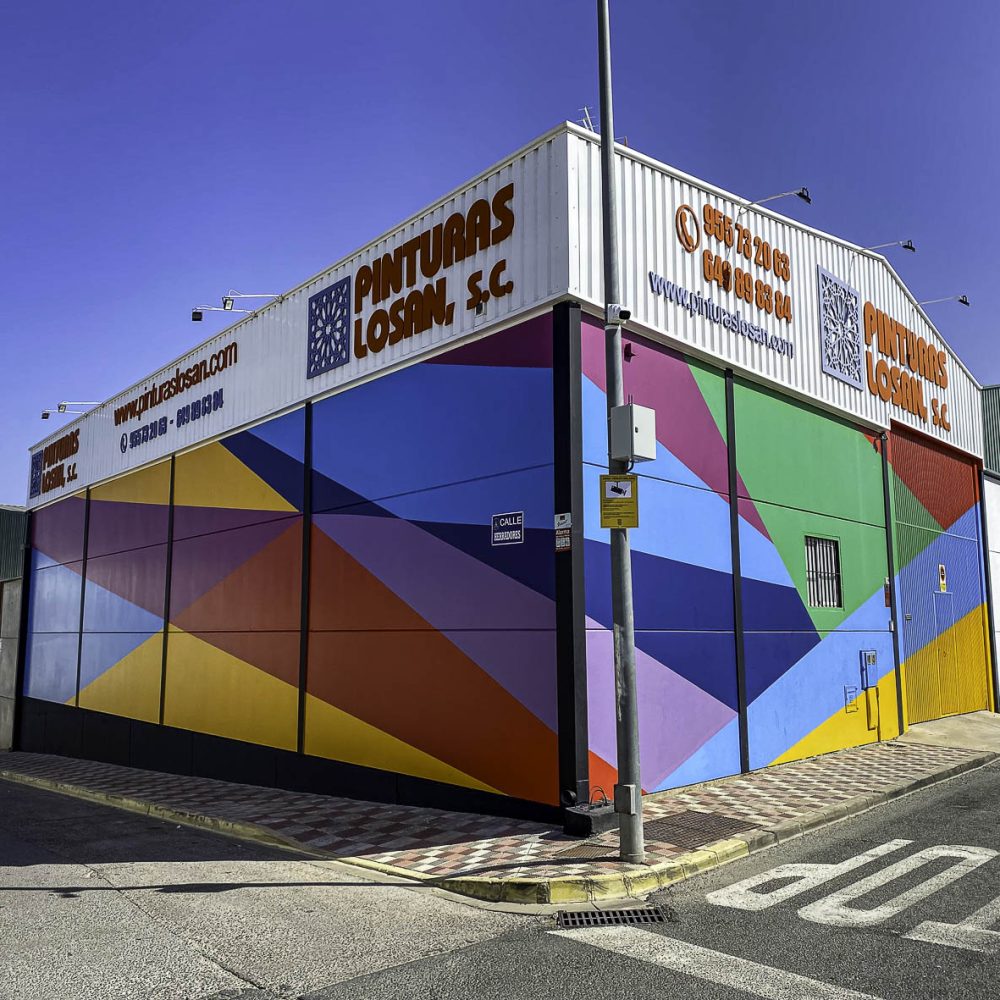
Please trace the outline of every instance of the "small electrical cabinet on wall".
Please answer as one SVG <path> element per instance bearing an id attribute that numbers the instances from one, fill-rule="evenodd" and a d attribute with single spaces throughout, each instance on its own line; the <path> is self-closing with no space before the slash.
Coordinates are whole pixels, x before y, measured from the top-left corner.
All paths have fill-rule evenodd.
<path id="1" fill-rule="evenodd" d="M 878 676 L 877 650 L 860 650 L 861 686 L 865 693 L 867 716 L 867 725 L 869 730 L 876 730 L 879 724 Z"/>
<path id="2" fill-rule="evenodd" d="M 610 414 L 610 457 L 613 461 L 634 462 L 654 461 L 656 457 L 655 411 L 650 408 L 630 403 L 612 408 Z"/>

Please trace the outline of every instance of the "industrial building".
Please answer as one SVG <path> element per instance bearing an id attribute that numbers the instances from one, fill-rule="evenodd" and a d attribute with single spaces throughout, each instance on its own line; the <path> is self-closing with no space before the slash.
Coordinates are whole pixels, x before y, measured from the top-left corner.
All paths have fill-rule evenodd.
<path id="1" fill-rule="evenodd" d="M 564 123 L 389 232 L 40 442 L 31 452 L 29 560 L 17 746 L 164 770 L 386 800 L 548 817 L 615 784 L 615 710 L 608 531 L 600 526 L 600 474 L 607 469 L 599 144 L 594 133 Z M 985 542 L 982 391 L 885 258 L 718 189 L 625 147 L 617 147 L 623 300 L 633 312 L 624 336 L 625 395 L 656 412 L 656 458 L 636 466 L 639 519 L 632 540 L 643 790 L 650 792 L 892 737 L 916 721 L 996 706 Z M 1000 520 L 1000 475 L 985 486 Z"/>

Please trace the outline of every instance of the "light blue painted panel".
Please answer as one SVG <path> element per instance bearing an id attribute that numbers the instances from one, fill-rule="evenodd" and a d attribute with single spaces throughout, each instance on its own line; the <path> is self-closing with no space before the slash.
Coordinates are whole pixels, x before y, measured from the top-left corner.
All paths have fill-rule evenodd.
<path id="1" fill-rule="evenodd" d="M 86 632 L 143 632 L 150 633 L 161 629 L 163 623 L 162 616 L 154 614 L 132 603 L 115 593 L 88 580 L 84 605 L 84 628 Z"/>
<path id="2" fill-rule="evenodd" d="M 28 697 L 55 702 L 64 703 L 75 697 L 76 688 L 76 676 L 79 638 L 77 633 L 46 633 L 29 635 L 26 652 L 24 694 Z"/>
<path id="3" fill-rule="evenodd" d="M 679 767 L 666 777 L 654 790 L 659 791 L 710 780 L 739 773 L 740 769 L 739 750 L 739 718 L 734 718 L 726 726 L 707 741 Z"/>
<path id="4" fill-rule="evenodd" d="M 133 633 L 118 632 L 110 633 L 86 633 L 83 638 L 81 653 L 81 690 L 148 640 L 151 635 L 163 634 L 158 631 Z"/>
<path id="5" fill-rule="evenodd" d="M 28 628 L 31 633 L 54 633 L 75 632 L 79 630 L 82 563 L 50 566 L 38 570 L 32 574 L 29 593 L 29 615 Z"/>
<path id="6" fill-rule="evenodd" d="M 750 704 L 748 711 L 748 732 L 751 768 L 768 765 L 836 713 L 845 709 L 845 685 L 861 690 L 860 650 L 873 649 L 877 651 L 880 679 L 894 669 L 891 633 L 887 631 L 858 631 L 852 629 L 852 622 L 870 620 L 873 611 L 869 604 L 879 604 L 885 613 L 883 593 L 879 591 L 860 608 L 835 632 L 823 632 L 821 641 Z"/>
<path id="7" fill-rule="evenodd" d="M 727 573 L 731 572 L 731 552 L 728 503 L 714 492 L 643 477 L 639 483 L 640 527 L 629 532 L 633 550 Z M 599 541 L 608 542 L 609 530 L 601 528 L 599 504 L 601 470 L 590 465 L 584 465 L 585 514 L 584 523 L 585 537 Z"/>

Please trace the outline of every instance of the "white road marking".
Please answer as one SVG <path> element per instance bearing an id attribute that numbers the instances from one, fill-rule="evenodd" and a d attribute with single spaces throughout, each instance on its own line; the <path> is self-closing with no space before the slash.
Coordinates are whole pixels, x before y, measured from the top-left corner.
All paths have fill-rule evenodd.
<path id="1" fill-rule="evenodd" d="M 871 995 L 843 988 L 633 927 L 606 927 L 550 931 L 555 935 L 609 952 L 635 959 L 768 1000 L 880 1000 Z"/>
<path id="2" fill-rule="evenodd" d="M 882 922 L 936 892 L 996 857 L 997 851 L 987 848 L 945 845 L 925 849 L 843 889 L 837 891 L 798 910 L 799 917 L 821 924 L 849 927 L 865 927 Z M 888 901 L 872 909 L 857 909 L 847 905 L 851 901 L 918 869 L 939 858 L 958 858 L 957 863 Z"/>
<path id="3" fill-rule="evenodd" d="M 911 844 L 910 840 L 896 839 L 837 864 L 785 864 L 708 894 L 706 900 L 716 905 L 746 910 L 759 911 L 808 891 L 879 858 Z M 757 891 L 761 886 L 793 877 L 793 882 L 766 893 Z"/>
<path id="4" fill-rule="evenodd" d="M 923 922 L 905 936 L 909 939 L 989 954 L 1000 952 L 1000 932 L 990 928 L 1000 923 L 1000 896 L 960 922 L 955 924 L 932 921 Z"/>

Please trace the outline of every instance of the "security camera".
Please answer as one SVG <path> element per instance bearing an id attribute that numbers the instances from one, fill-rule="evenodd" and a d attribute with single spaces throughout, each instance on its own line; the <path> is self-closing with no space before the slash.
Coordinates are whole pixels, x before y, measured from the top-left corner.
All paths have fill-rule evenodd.
<path id="1" fill-rule="evenodd" d="M 202 321 L 203 317 L 203 312 L 197 309 L 193 309 L 191 313 L 191 321 Z"/>
<path id="2" fill-rule="evenodd" d="M 619 304 L 610 304 L 607 308 L 607 324 L 619 326 L 628 322 L 631 317 L 631 310 Z"/>

